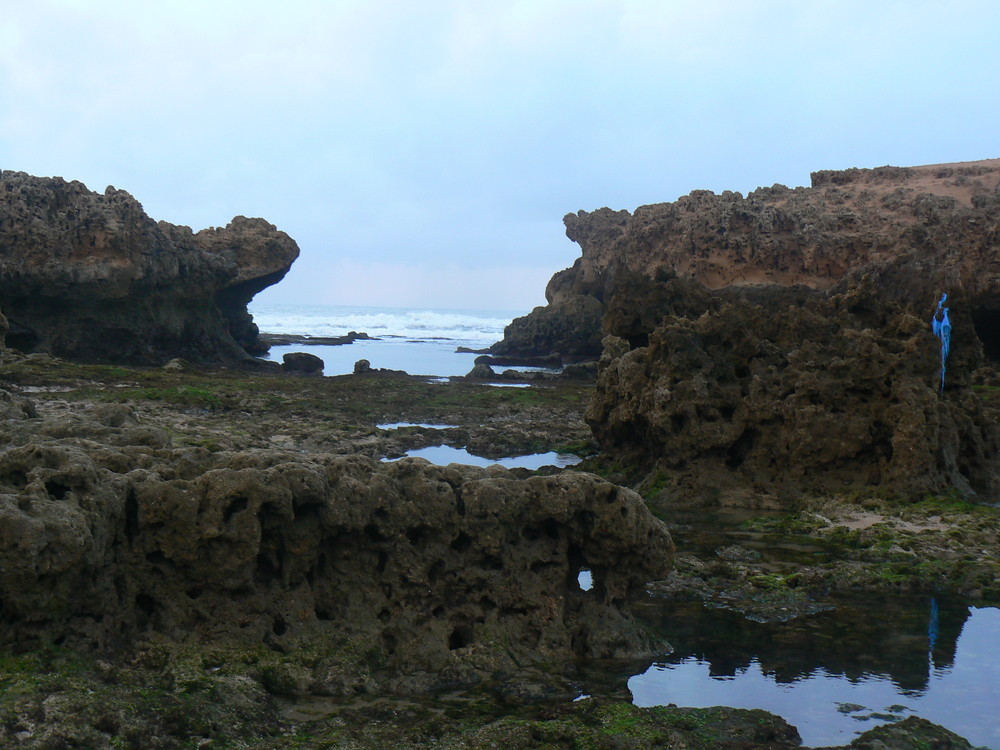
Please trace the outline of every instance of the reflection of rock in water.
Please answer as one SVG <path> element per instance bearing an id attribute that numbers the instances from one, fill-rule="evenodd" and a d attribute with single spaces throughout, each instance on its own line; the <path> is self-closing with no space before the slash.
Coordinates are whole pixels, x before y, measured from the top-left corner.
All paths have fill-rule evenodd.
<path id="1" fill-rule="evenodd" d="M 944 669 L 953 665 L 958 637 L 969 614 L 968 606 L 938 600 L 938 633 L 932 651 L 928 654 L 928 630 L 930 607 L 928 601 L 880 601 L 841 603 L 835 610 L 784 623 L 770 624 L 753 622 L 736 612 L 707 608 L 700 603 L 651 603 L 642 611 L 642 618 L 676 649 L 666 661 L 680 661 L 691 656 L 710 663 L 711 676 L 731 676 L 747 668 L 756 660 L 764 673 L 773 675 L 776 681 L 789 683 L 808 677 L 818 669 L 853 680 L 872 674 L 885 675 L 903 690 L 921 691 L 927 689 L 929 668 Z"/>

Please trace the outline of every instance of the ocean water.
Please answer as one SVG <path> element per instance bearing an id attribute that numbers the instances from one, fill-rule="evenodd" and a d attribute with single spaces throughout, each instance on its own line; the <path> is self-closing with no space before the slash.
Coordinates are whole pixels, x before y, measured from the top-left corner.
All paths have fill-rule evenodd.
<path id="1" fill-rule="evenodd" d="M 262 304 L 251 302 L 248 309 L 262 333 L 324 337 L 343 336 L 352 331 L 365 333 L 377 339 L 336 346 L 296 344 L 273 346 L 266 359 L 281 362 L 285 352 L 302 351 L 319 356 L 325 362 L 324 375 L 351 374 L 358 359 L 368 359 L 372 368 L 402 370 L 410 374 L 443 377 L 467 374 L 474 366 L 475 354 L 457 353 L 456 348 L 483 349 L 502 338 L 504 326 L 528 311 L 462 310 L 314 305 Z"/>

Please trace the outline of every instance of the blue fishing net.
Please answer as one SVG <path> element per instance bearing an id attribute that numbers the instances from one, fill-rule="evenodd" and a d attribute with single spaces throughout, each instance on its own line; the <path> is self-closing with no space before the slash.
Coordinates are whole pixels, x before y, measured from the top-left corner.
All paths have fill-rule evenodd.
<path id="1" fill-rule="evenodd" d="M 932 320 L 932 330 L 935 336 L 937 336 L 941 342 L 941 360 L 940 383 L 940 391 L 943 393 L 946 369 L 946 360 L 950 350 L 950 342 L 952 327 L 948 314 L 948 308 L 943 305 L 947 299 L 947 295 L 945 292 L 942 296 L 937 305 L 937 309 Z"/>

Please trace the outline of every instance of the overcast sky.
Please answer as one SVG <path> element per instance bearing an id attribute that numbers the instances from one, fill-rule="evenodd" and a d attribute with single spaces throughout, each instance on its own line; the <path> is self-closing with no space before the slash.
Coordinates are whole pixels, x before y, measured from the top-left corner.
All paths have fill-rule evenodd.
<path id="1" fill-rule="evenodd" d="M 541 303 L 547 278 L 579 257 L 562 226 L 563 214 L 607 206 L 617 209 L 673 200 L 695 189 L 742 191 L 770 184 L 807 185 L 811 170 L 888 165 L 906 166 L 1000 157 L 1000 3 L 995 0 L 419 0 L 0 0 L 0 168 L 80 180 L 96 192 L 112 184 L 133 194 L 153 218 L 200 228 L 227 224 L 234 215 L 262 216 L 297 239 L 303 253 L 283 283 L 261 294 L 261 301 L 527 310 Z"/>

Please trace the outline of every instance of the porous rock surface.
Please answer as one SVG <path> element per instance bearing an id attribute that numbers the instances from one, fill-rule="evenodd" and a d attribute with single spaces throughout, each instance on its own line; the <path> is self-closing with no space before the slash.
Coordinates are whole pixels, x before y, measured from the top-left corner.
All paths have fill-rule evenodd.
<path id="1" fill-rule="evenodd" d="M 845 484 L 886 485 L 909 493 L 955 489 L 965 494 L 997 495 L 997 418 L 971 389 L 978 369 L 1000 360 L 1000 159 L 974 163 L 813 173 L 811 188 L 765 187 L 747 195 L 697 191 L 674 202 L 640 207 L 633 213 L 603 209 L 566 216 L 567 235 L 581 245 L 582 255 L 572 268 L 554 275 L 546 291 L 549 306 L 515 322 L 500 348 L 517 349 L 519 340 L 532 342 L 522 353 L 536 355 L 565 350 L 567 337 L 602 358 L 598 386 L 586 417 L 606 453 L 666 473 L 666 484 L 723 497 L 786 488 L 842 488 Z M 940 344 L 930 331 L 930 320 L 941 293 L 948 293 L 953 331 L 944 392 L 940 393 Z M 596 327 L 590 319 L 573 334 L 571 317 L 563 318 L 559 337 L 545 337 L 560 309 L 586 298 L 600 307 L 601 347 L 592 347 Z"/>
<path id="2" fill-rule="evenodd" d="M 23 395 L 9 394 L 0 455 L 0 642 L 4 647 L 29 648 L 52 642 L 117 651 L 144 639 L 268 646 L 317 656 L 282 685 L 283 692 L 352 693 L 357 690 L 475 681 L 480 675 L 514 671 L 542 660 L 650 655 L 660 649 L 626 613 L 625 601 L 670 569 L 673 547 L 664 525 L 650 514 L 636 493 L 578 472 L 518 479 L 499 467 L 435 466 L 417 458 L 382 464 L 364 457 L 254 450 L 231 453 L 172 447 L 166 432 L 139 424 L 128 406 L 104 404 L 53 420 L 34 416 Z M 581 569 L 592 570 L 594 588 L 584 592 L 576 582 Z"/>
<path id="3" fill-rule="evenodd" d="M 7 344 L 23 351 L 43 351 L 76 360 L 160 364 L 178 355 L 197 362 L 222 362 L 246 359 L 248 353 L 259 353 L 257 330 L 245 307 L 257 292 L 281 280 L 299 253 L 295 241 L 266 221 L 238 216 L 228 226 L 193 232 L 190 228 L 151 220 L 130 193 L 110 187 L 101 195 L 77 181 L 40 177 L 0 170 L 0 306 L 10 322 Z"/>

